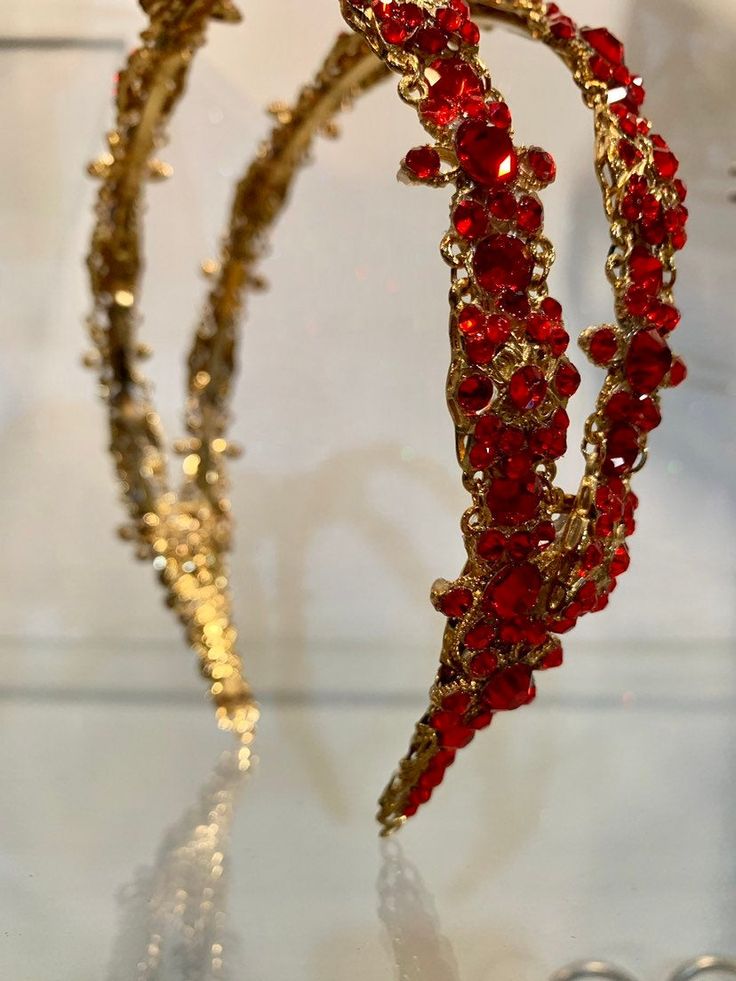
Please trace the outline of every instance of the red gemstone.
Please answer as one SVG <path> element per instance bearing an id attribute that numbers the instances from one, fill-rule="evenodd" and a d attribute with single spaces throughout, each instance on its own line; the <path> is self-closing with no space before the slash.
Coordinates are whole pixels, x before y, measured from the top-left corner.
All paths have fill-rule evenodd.
<path id="1" fill-rule="evenodd" d="M 629 274 L 633 284 L 648 294 L 656 294 L 661 290 L 663 282 L 663 263 L 645 248 L 638 246 L 633 249 L 628 263 L 629 269 Z"/>
<path id="2" fill-rule="evenodd" d="M 459 30 L 466 18 L 464 15 L 450 7 L 443 7 L 438 10 L 436 14 L 436 20 L 439 27 L 448 33 L 453 33 Z"/>
<path id="3" fill-rule="evenodd" d="M 641 394 L 637 395 L 624 391 L 618 391 L 613 394 L 606 405 L 605 412 L 608 418 L 615 422 L 627 422 L 643 432 L 649 432 L 656 428 L 661 422 L 661 414 L 655 401 L 648 395 Z"/>
<path id="4" fill-rule="evenodd" d="M 474 651 L 483 651 L 489 649 L 495 638 L 495 626 L 491 623 L 485 622 L 481 622 L 467 632 L 463 641 L 465 647 Z"/>
<path id="5" fill-rule="evenodd" d="M 560 321 L 562 317 L 562 308 L 560 302 L 549 296 L 543 299 L 540 305 L 542 310 L 549 319 Z"/>
<path id="6" fill-rule="evenodd" d="M 530 284 L 534 267 L 534 260 L 523 242 L 517 237 L 499 234 L 482 240 L 476 247 L 473 262 L 473 267 L 479 284 L 491 293 L 499 293 L 506 290 L 516 293 L 523 292 Z"/>
<path id="7" fill-rule="evenodd" d="M 546 185 L 554 181 L 556 174 L 556 165 L 552 155 L 540 148 L 536 147 L 532 147 L 527 152 L 525 158 L 525 164 L 528 169 L 535 180 L 541 184 Z"/>
<path id="8" fill-rule="evenodd" d="M 579 373 L 575 367 L 571 362 L 564 360 L 557 370 L 555 377 L 555 387 L 560 396 L 567 398 L 571 397 L 577 390 L 581 381 Z"/>
<path id="9" fill-rule="evenodd" d="M 550 459 L 557 459 L 565 454 L 567 447 L 567 439 L 566 432 L 553 427 L 541 427 L 532 434 L 531 441 L 532 450 L 538 455 Z"/>
<path id="10" fill-rule="evenodd" d="M 607 436 L 606 443 L 606 456 L 603 466 L 603 473 L 610 476 L 619 476 L 630 472 L 640 453 L 639 434 L 635 428 L 626 424 L 617 424 L 612 427 Z"/>
<path id="11" fill-rule="evenodd" d="M 485 110 L 484 117 L 495 127 L 506 130 L 510 129 L 512 121 L 511 113 L 507 104 L 502 102 L 492 102 L 486 105 Z"/>
<path id="12" fill-rule="evenodd" d="M 561 645 L 559 642 L 555 642 L 539 665 L 539 668 L 543 670 L 553 669 L 559 667 L 563 664 L 563 650 Z"/>
<path id="13" fill-rule="evenodd" d="M 581 565 L 582 573 L 591 572 L 602 563 L 604 556 L 604 552 L 602 546 L 596 542 L 591 542 L 586 549 L 581 560 Z"/>
<path id="14" fill-rule="evenodd" d="M 498 661 L 497 657 L 489 652 L 484 651 L 472 658 L 469 667 L 470 673 L 477 678 L 485 678 L 492 674 L 498 667 Z"/>
<path id="15" fill-rule="evenodd" d="M 633 143 L 623 139 L 618 142 L 617 151 L 619 158 L 628 169 L 632 168 L 644 158 L 641 152 Z"/>
<path id="16" fill-rule="evenodd" d="M 555 357 L 559 357 L 566 351 L 569 346 L 570 340 L 569 334 L 559 325 L 551 332 L 548 344 L 551 352 Z"/>
<path id="17" fill-rule="evenodd" d="M 569 40 L 575 36 L 576 32 L 575 24 L 569 17 L 563 16 L 559 16 L 551 26 L 550 29 L 553 36 L 559 40 Z"/>
<path id="18" fill-rule="evenodd" d="M 430 67 L 436 78 L 430 86 L 429 93 L 419 106 L 423 117 L 438 126 L 443 127 L 454 121 L 462 112 L 476 110 L 483 107 L 483 83 L 471 65 L 459 57 L 435 60 Z"/>
<path id="19" fill-rule="evenodd" d="M 462 167 L 475 181 L 484 186 L 491 187 L 513 181 L 518 171 L 518 159 L 510 137 L 506 132 L 482 120 L 466 120 L 458 129 L 455 140 L 458 159 Z"/>
<path id="20" fill-rule="evenodd" d="M 616 38 L 612 33 L 605 28 L 585 28 L 581 30 L 581 35 L 596 51 L 610 62 L 616 65 L 623 65 L 624 59 L 624 47 L 621 41 Z"/>
<path id="21" fill-rule="evenodd" d="M 438 609 L 446 616 L 450 618 L 459 618 L 463 616 L 471 609 L 473 602 L 473 595 L 470 589 L 463 587 L 453 589 L 449 590 L 440 596 L 437 601 Z"/>
<path id="22" fill-rule="evenodd" d="M 421 6 L 413 2 L 404 2 L 398 9 L 398 17 L 411 31 L 415 30 L 424 23 L 425 15 Z"/>
<path id="23" fill-rule="evenodd" d="M 491 677 L 484 691 L 484 698 L 489 707 L 495 711 L 507 711 L 516 709 L 531 702 L 535 698 L 536 692 L 531 668 L 523 664 L 517 664 L 499 671 Z"/>
<path id="24" fill-rule="evenodd" d="M 449 729 L 444 730 L 440 735 L 441 746 L 453 749 L 457 749 L 465 747 L 471 742 L 476 732 L 470 727 L 459 724 Z"/>
<path id="25" fill-rule="evenodd" d="M 493 562 L 499 561 L 504 556 L 506 547 L 506 538 L 502 533 L 495 530 L 488 530 L 479 537 L 477 544 L 477 551 L 479 556 L 486 561 Z"/>
<path id="26" fill-rule="evenodd" d="M 541 590 L 542 580 L 540 572 L 535 565 L 525 562 L 504 572 L 490 584 L 483 598 L 484 608 L 494 612 L 503 620 L 507 620 L 528 615 L 533 610 Z"/>
<path id="27" fill-rule="evenodd" d="M 493 393 L 493 385 L 490 379 L 482 375 L 471 375 L 462 380 L 457 390 L 457 401 L 466 413 L 473 414 L 481 412 L 490 404 Z"/>
<path id="28" fill-rule="evenodd" d="M 487 504 L 495 519 L 502 524 L 515 525 L 522 524 L 534 517 L 538 509 L 540 500 L 540 485 L 538 479 L 521 480 L 499 477 L 492 482 L 486 497 Z"/>
<path id="29" fill-rule="evenodd" d="M 471 21 L 467 21 L 460 29 L 459 34 L 463 41 L 472 46 L 477 46 L 480 39 L 480 30 L 478 26 Z"/>
<path id="30" fill-rule="evenodd" d="M 510 221 L 515 217 L 517 209 L 517 201 L 511 190 L 505 189 L 495 192 L 489 196 L 488 203 L 488 210 L 493 217 L 500 221 Z"/>
<path id="31" fill-rule="evenodd" d="M 488 339 L 497 345 L 504 343 L 509 337 L 511 333 L 511 322 L 504 315 L 493 315 L 487 318 L 485 329 Z"/>
<path id="32" fill-rule="evenodd" d="M 628 289 L 625 295 L 625 302 L 628 312 L 635 317 L 643 317 L 647 312 L 652 302 L 652 297 L 647 291 L 637 286 L 633 286 Z"/>
<path id="33" fill-rule="evenodd" d="M 622 574 L 629 568 L 630 562 L 630 557 L 628 549 L 625 545 L 621 545 L 615 552 L 611 564 L 611 575 L 618 576 Z"/>
<path id="34" fill-rule="evenodd" d="M 465 343 L 465 350 L 469 361 L 475 365 L 483 367 L 491 363 L 495 355 L 498 346 L 482 331 L 477 334 L 467 336 Z"/>
<path id="35" fill-rule="evenodd" d="M 658 175 L 663 179 L 668 180 L 672 180 L 675 176 L 679 168 L 679 159 L 668 149 L 659 149 L 655 148 L 653 155 L 654 167 Z"/>
<path id="36" fill-rule="evenodd" d="M 412 39 L 413 46 L 429 54 L 439 54 L 446 47 L 447 39 L 445 33 L 436 27 L 426 27 L 418 29 Z"/>
<path id="37" fill-rule="evenodd" d="M 673 305 L 656 300 L 649 307 L 646 314 L 647 320 L 659 329 L 660 333 L 667 334 L 673 331 L 679 325 L 681 318 L 680 311 Z"/>
<path id="38" fill-rule="evenodd" d="M 596 79 L 605 82 L 609 82 L 613 75 L 614 68 L 608 60 L 597 54 L 591 56 L 588 63 L 591 71 Z"/>
<path id="39" fill-rule="evenodd" d="M 496 441 L 502 429 L 502 424 L 499 418 L 490 414 L 478 420 L 475 425 L 475 438 L 479 441 L 486 443 L 492 443 Z"/>
<path id="40" fill-rule="evenodd" d="M 471 334 L 475 334 L 483 328 L 485 323 L 485 314 L 480 308 L 473 304 L 466 304 L 460 311 L 458 315 L 458 328 L 462 333 Z"/>
<path id="41" fill-rule="evenodd" d="M 472 700 L 470 695 L 464 692 L 455 692 L 445 697 L 442 701 L 442 707 L 448 711 L 459 715 L 463 715 L 467 712 L 471 705 Z"/>
<path id="42" fill-rule="evenodd" d="M 406 41 L 411 32 L 402 21 L 396 18 L 389 18 L 381 24 L 380 30 L 384 40 L 390 44 L 399 45 Z"/>
<path id="43" fill-rule="evenodd" d="M 459 203 L 453 213 L 453 224 L 460 235 L 469 240 L 474 240 L 480 238 L 486 233 L 488 226 L 488 218 L 484 208 L 478 201 L 468 199 Z"/>
<path id="44" fill-rule="evenodd" d="M 507 456 L 519 453 L 525 449 L 526 445 L 526 438 L 523 430 L 508 426 L 499 433 L 498 442 L 499 451 Z"/>
<path id="45" fill-rule="evenodd" d="M 548 317 L 543 312 L 536 312 L 531 315 L 526 324 L 526 332 L 529 338 L 538 343 L 543 344 L 547 342 L 556 325 L 556 321 Z"/>
<path id="46" fill-rule="evenodd" d="M 540 228 L 543 221 L 543 206 L 536 198 L 529 196 L 525 196 L 519 200 L 517 208 L 517 215 L 516 222 L 519 229 L 529 234 L 535 234 Z"/>
<path id="47" fill-rule="evenodd" d="M 653 392 L 664 380 L 672 365 L 672 352 L 657 330 L 652 329 L 639 332 L 634 336 L 626 356 L 624 368 L 626 377 L 633 391 L 646 394 Z"/>
<path id="48" fill-rule="evenodd" d="M 497 302 L 500 308 L 511 316 L 520 321 L 526 319 L 529 315 L 531 308 L 529 299 L 525 292 L 515 291 L 508 289 L 504 289 L 498 296 Z"/>
<path id="49" fill-rule="evenodd" d="M 412 148 L 407 154 L 404 163 L 407 170 L 420 180 L 426 180 L 434 178 L 439 174 L 441 164 L 440 157 L 437 151 L 434 147 L 426 146 Z"/>
<path id="50" fill-rule="evenodd" d="M 598 365 L 608 365 L 615 357 L 618 351 L 618 342 L 616 334 L 613 329 L 606 327 L 602 327 L 594 332 L 589 341 L 588 348 L 590 356 L 594 363 Z"/>
<path id="51" fill-rule="evenodd" d="M 673 358 L 672 364 L 667 378 L 667 382 L 670 387 L 676 387 L 683 383 L 687 377 L 687 368 L 683 360 L 679 356 Z"/>
<path id="52" fill-rule="evenodd" d="M 547 383 L 543 373 L 537 366 L 529 365 L 516 371 L 509 381 L 509 398 L 516 408 L 522 411 L 528 411 L 537 408 L 543 401 L 547 392 Z"/>

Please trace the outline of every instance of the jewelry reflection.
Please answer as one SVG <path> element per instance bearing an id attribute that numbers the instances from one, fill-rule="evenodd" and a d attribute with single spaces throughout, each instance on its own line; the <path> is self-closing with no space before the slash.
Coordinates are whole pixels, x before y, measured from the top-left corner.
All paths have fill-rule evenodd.
<path id="1" fill-rule="evenodd" d="M 555 973 L 549 981 L 589 981 L 589 979 L 607 979 L 607 981 L 637 981 L 629 973 L 608 962 L 596 961 L 587 961 L 573 964 Z"/>
<path id="2" fill-rule="evenodd" d="M 224 753 L 199 793 L 197 800 L 165 834 L 152 867 L 142 869 L 129 884 L 123 886 L 118 897 L 121 909 L 119 931 L 113 947 L 107 981 L 222 981 L 227 976 L 224 952 L 226 937 L 227 851 L 236 802 L 253 759 L 242 750 Z"/>
<path id="3" fill-rule="evenodd" d="M 709 975 L 715 974 L 736 977 L 736 959 L 708 955 L 704 955 L 681 966 L 672 976 L 671 981 L 689 981 Z"/>
<path id="4" fill-rule="evenodd" d="M 460 981 L 457 965 L 451 944 L 442 934 L 433 899 L 415 867 L 407 861 L 399 844 L 394 840 L 381 840 L 382 861 L 377 884 L 379 903 L 378 913 L 388 935 L 398 972 L 398 981 Z"/>
<path id="5" fill-rule="evenodd" d="M 637 981 L 632 975 L 610 963 L 598 961 L 589 961 L 574 964 L 560 970 L 552 977 L 550 981 L 590 981 L 597 978 L 612 981 Z M 668 981 L 694 981 L 708 974 L 736 977 L 736 960 L 710 955 L 704 955 L 682 965 L 669 977 Z"/>

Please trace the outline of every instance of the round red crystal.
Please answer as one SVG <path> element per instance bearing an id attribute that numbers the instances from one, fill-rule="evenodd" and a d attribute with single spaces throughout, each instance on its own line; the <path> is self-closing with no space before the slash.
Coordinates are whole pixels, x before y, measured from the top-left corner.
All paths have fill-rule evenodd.
<path id="1" fill-rule="evenodd" d="M 608 327 L 602 327 L 594 332 L 590 338 L 588 346 L 588 350 L 591 358 L 596 365 L 606 365 L 610 363 L 616 355 L 618 350 L 618 342 L 616 334 L 614 330 Z"/>
<path id="2" fill-rule="evenodd" d="M 508 390 L 510 399 L 516 408 L 522 411 L 529 411 L 538 407 L 543 401 L 547 392 L 547 383 L 542 370 L 533 365 L 528 365 L 516 371 L 510 380 Z"/>
<path id="3" fill-rule="evenodd" d="M 490 379 L 482 375 L 471 375 L 462 380 L 457 390 L 457 401 L 464 411 L 470 414 L 475 414 L 481 412 L 490 404 L 493 393 L 493 385 Z"/>
<path id="4" fill-rule="evenodd" d="M 470 589 L 463 587 L 459 587 L 447 591 L 438 598 L 437 603 L 438 608 L 443 614 L 449 618 L 459 618 L 465 615 L 472 606 L 473 602 L 473 595 Z"/>
<path id="5" fill-rule="evenodd" d="M 518 159 L 511 140 L 508 133 L 482 120 L 468 120 L 459 127 L 455 140 L 458 159 L 464 170 L 478 183 L 488 188 L 513 181 L 518 171 Z"/>
<path id="6" fill-rule="evenodd" d="M 613 394 L 606 405 L 605 412 L 608 418 L 615 422 L 627 422 L 643 432 L 649 432 L 656 428 L 661 422 L 661 414 L 657 405 L 651 396 L 642 394 L 637 395 L 626 391 L 618 391 Z"/>
<path id="7" fill-rule="evenodd" d="M 512 119 L 511 113 L 507 104 L 502 102 L 492 102 L 486 105 L 484 116 L 492 125 L 498 128 L 507 130 L 511 127 Z"/>
<path id="8" fill-rule="evenodd" d="M 426 146 L 412 148 L 407 154 L 404 161 L 406 169 L 419 180 L 428 180 L 434 178 L 439 174 L 441 163 L 439 154 L 434 147 Z"/>
<path id="9" fill-rule="evenodd" d="M 683 360 L 679 357 L 674 357 L 672 363 L 669 373 L 667 377 L 667 382 L 670 387 L 676 387 L 683 383 L 687 377 L 687 368 Z"/>
<path id="10" fill-rule="evenodd" d="M 629 274 L 633 284 L 648 294 L 656 294 L 661 290 L 663 282 L 663 263 L 647 249 L 640 245 L 633 249 L 628 263 L 629 269 Z"/>
<path id="11" fill-rule="evenodd" d="M 546 151 L 538 147 L 532 147 L 527 152 L 525 158 L 525 164 L 534 180 L 545 186 L 555 180 L 556 173 L 556 166 L 553 156 Z"/>
<path id="12" fill-rule="evenodd" d="M 453 224 L 460 235 L 469 240 L 474 240 L 483 236 L 488 228 L 488 217 L 484 207 L 477 201 L 468 199 L 460 202 L 453 212 Z"/>
<path id="13" fill-rule="evenodd" d="M 619 576 L 625 572 L 629 567 L 630 563 L 630 557 L 628 549 L 625 545 L 621 545 L 615 550 L 610 569 L 613 576 Z"/>
<path id="14" fill-rule="evenodd" d="M 490 562 L 497 562 L 504 556 L 506 547 L 506 538 L 501 532 L 494 530 L 488 530 L 481 534 L 477 543 L 477 551 L 479 556 L 483 559 Z"/>
<path id="15" fill-rule="evenodd" d="M 524 523 L 534 517 L 538 509 L 540 498 L 540 485 L 538 479 L 513 479 L 505 477 L 499 477 L 492 482 L 486 497 L 487 504 L 492 514 L 501 524 L 516 525 Z"/>
<path id="16" fill-rule="evenodd" d="M 654 167 L 658 175 L 663 179 L 668 180 L 672 180 L 675 176 L 679 168 L 679 160 L 671 150 L 662 148 L 655 148 L 653 155 Z"/>
<path id="17" fill-rule="evenodd" d="M 486 650 L 472 658 L 469 665 L 470 674 L 474 677 L 479 678 L 486 678 L 494 672 L 498 666 L 498 658 Z"/>
<path id="18" fill-rule="evenodd" d="M 533 701 L 536 694 L 532 671 L 529 666 L 522 664 L 517 664 L 499 671 L 492 675 L 484 691 L 484 699 L 491 709 L 495 711 L 507 711 L 516 709 Z"/>
<path id="19" fill-rule="evenodd" d="M 489 649 L 495 638 L 495 626 L 491 623 L 482 621 L 467 632 L 463 640 L 464 646 L 470 650 L 477 651 L 483 651 Z"/>
<path id="20" fill-rule="evenodd" d="M 564 360 L 560 365 L 555 376 L 555 387 L 560 396 L 567 398 L 571 397 L 577 390 L 581 381 L 579 373 L 575 367 L 571 362 Z"/>
<path id="21" fill-rule="evenodd" d="M 652 329 L 638 332 L 633 338 L 626 357 L 624 366 L 626 378 L 634 392 L 647 394 L 652 392 L 662 383 L 669 371 L 672 363 L 672 352 L 657 330 Z"/>
<path id="22" fill-rule="evenodd" d="M 525 196 L 518 202 L 516 223 L 520 230 L 529 234 L 534 234 L 540 229 L 543 221 L 543 206 L 536 198 L 529 196 Z"/>
<path id="23" fill-rule="evenodd" d="M 458 327 L 461 332 L 467 334 L 474 334 L 481 330 L 485 323 L 485 314 L 479 307 L 474 304 L 466 304 L 460 311 L 458 315 Z"/>
<path id="24" fill-rule="evenodd" d="M 461 113 L 480 111 L 483 107 L 483 82 L 471 65 L 458 56 L 445 59 L 438 59 L 431 63 L 431 82 L 428 95 L 421 103 L 420 110 L 423 117 L 438 126 L 443 127 L 454 121 Z"/>
<path id="25" fill-rule="evenodd" d="M 511 191 L 507 189 L 503 189 L 490 194 L 488 202 L 488 209 L 490 214 L 499 221 L 510 221 L 515 217 L 517 209 L 517 202 L 515 197 Z"/>
<path id="26" fill-rule="evenodd" d="M 499 234 L 482 240 L 476 247 L 473 259 L 473 266 L 477 280 L 482 287 L 492 293 L 498 293 L 507 290 L 517 293 L 524 291 L 530 284 L 534 266 L 534 260 L 523 242 L 517 237 Z"/>
<path id="27" fill-rule="evenodd" d="M 609 476 L 619 476 L 630 472 L 640 453 L 639 438 L 639 433 L 633 426 L 626 424 L 617 424 L 612 427 L 607 436 L 606 443 L 606 455 L 603 466 L 603 473 Z"/>
<path id="28" fill-rule="evenodd" d="M 538 598 L 542 583 L 541 574 L 535 565 L 525 562 L 511 568 L 502 573 L 490 585 L 485 593 L 483 603 L 485 608 L 495 612 L 500 619 L 507 620 L 528 615 L 533 609 Z"/>

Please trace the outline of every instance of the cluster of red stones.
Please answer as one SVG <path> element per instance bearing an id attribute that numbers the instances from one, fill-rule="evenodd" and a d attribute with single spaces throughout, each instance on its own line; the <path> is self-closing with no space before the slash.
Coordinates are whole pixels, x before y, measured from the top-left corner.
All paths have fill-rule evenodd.
<path id="1" fill-rule="evenodd" d="M 570 505 L 553 484 L 555 462 L 566 450 L 569 421 L 565 406 L 580 384 L 579 373 L 565 355 L 569 342 L 559 303 L 546 294 L 550 247 L 542 237 L 543 208 L 536 192 L 555 180 L 555 160 L 541 148 L 516 148 L 511 135 L 511 114 L 475 57 L 479 33 L 463 0 L 427 7 L 415 3 L 350 0 L 385 44 L 417 57 L 427 91 L 418 103 L 419 116 L 436 143 L 412 149 L 402 166 L 412 180 L 431 184 L 456 183 L 449 240 L 456 282 L 466 277 L 451 323 L 454 354 L 449 383 L 450 401 L 463 447 L 463 465 L 474 502 L 472 531 L 466 537 L 469 561 L 466 573 L 453 583 L 436 583 L 432 601 L 448 619 L 441 667 L 432 691 L 432 705 L 417 729 L 435 733 L 423 767 L 402 791 L 399 814 L 407 818 L 428 800 L 454 758 L 497 713 L 525 706 L 535 698 L 534 670 L 560 666 L 563 650 L 555 635 L 569 631 L 583 614 L 603 609 L 630 559 L 625 540 L 634 530 L 637 501 L 628 480 L 641 457 L 646 435 L 660 423 L 657 389 L 684 380 L 684 365 L 672 356 L 666 338 L 680 320 L 670 301 L 668 274 L 672 252 L 684 246 L 687 213 L 676 158 L 640 112 L 645 93 L 640 80 L 625 67 L 623 45 L 605 29 L 580 29 L 552 3 L 545 8 L 547 40 L 571 60 L 585 61 L 610 113 L 613 152 L 609 163 L 618 187 L 617 206 L 634 239 L 619 257 L 618 325 L 587 331 L 581 342 L 593 363 L 607 368 L 618 383 L 605 387 L 597 412 L 602 457 L 584 532 L 548 575 L 544 558 L 564 531 Z"/>

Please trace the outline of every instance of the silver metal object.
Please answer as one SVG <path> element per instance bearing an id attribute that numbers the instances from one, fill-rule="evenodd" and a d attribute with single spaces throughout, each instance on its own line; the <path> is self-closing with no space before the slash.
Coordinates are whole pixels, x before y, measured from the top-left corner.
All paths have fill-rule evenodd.
<path id="1" fill-rule="evenodd" d="M 670 981 L 690 981 L 712 972 L 718 972 L 728 974 L 736 977 L 736 960 L 729 958 L 710 955 L 704 955 L 683 965 L 671 976 Z"/>
<path id="2" fill-rule="evenodd" d="M 553 975 L 550 981 L 585 981 L 596 978 L 611 981 L 637 981 L 634 977 L 624 970 L 609 962 L 599 961 L 586 961 L 575 963 L 561 969 Z"/>

